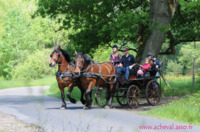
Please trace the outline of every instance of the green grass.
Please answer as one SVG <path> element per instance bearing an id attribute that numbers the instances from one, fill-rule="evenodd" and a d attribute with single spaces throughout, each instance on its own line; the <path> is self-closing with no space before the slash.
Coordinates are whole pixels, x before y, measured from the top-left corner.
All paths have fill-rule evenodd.
<path id="1" fill-rule="evenodd" d="M 57 82 L 55 83 L 53 83 L 50 88 L 50 89 L 45 90 L 44 93 L 46 95 L 58 98 L 61 98 L 61 94 L 59 89 L 58 86 Z M 75 100 L 79 101 L 81 96 L 81 92 L 78 87 L 74 87 L 72 93 L 71 92 L 71 97 L 77 99 Z M 66 86 L 65 91 L 65 96 L 66 94 L 68 89 L 67 88 Z M 67 98 L 66 98 L 67 100 L 69 99 Z"/>
<path id="2" fill-rule="evenodd" d="M 166 105 L 159 106 L 156 108 L 149 111 L 142 113 L 150 115 L 163 119 L 185 123 L 195 125 L 199 125 L 200 127 L 200 93 L 200 89 L 199 92 L 194 94 L 195 95 L 190 95 L 177 101 L 173 101 L 170 103 Z"/>
<path id="3" fill-rule="evenodd" d="M 51 86 L 54 82 L 55 84 L 56 80 L 55 76 L 49 76 L 51 77 L 46 77 L 42 79 L 32 80 L 21 81 L 19 80 L 0 80 L 0 89 L 10 88 L 19 87 L 34 86 Z"/>
<path id="4" fill-rule="evenodd" d="M 166 77 L 169 84 L 170 84 L 170 88 L 165 84 L 163 80 L 162 81 L 162 85 L 161 83 L 162 89 L 162 93 L 163 97 L 166 96 L 181 96 L 193 93 L 195 93 L 199 90 L 200 78 L 200 77 L 196 78 L 195 83 L 195 87 L 192 87 L 192 77 L 185 76 L 182 76 L 178 77 Z"/>
<path id="5" fill-rule="evenodd" d="M 161 85 L 162 87 L 162 93 L 163 97 L 166 96 L 180 96 L 188 94 L 195 93 L 197 90 L 198 92 L 198 83 L 200 82 L 200 78 L 197 78 L 196 81 L 196 85 L 193 89 L 192 84 L 192 80 L 191 78 L 186 76 L 187 77 L 167 77 L 167 81 L 168 81 L 171 87 L 169 89 L 163 80 Z M 56 82 L 50 86 L 52 87 L 44 92 L 46 95 L 58 98 L 60 98 L 60 91 L 58 87 L 57 82 Z M 72 92 L 72 97 L 77 99 L 78 100 L 79 100 L 81 95 L 79 94 L 81 93 L 79 89 L 76 87 L 75 87 Z M 67 92 L 67 88 L 65 88 L 65 93 Z"/>
<path id="6" fill-rule="evenodd" d="M 180 122 L 195 125 L 200 125 L 200 99 L 200 91 L 199 87 L 200 81 L 200 77 L 196 78 L 195 85 L 195 87 L 192 87 L 192 81 L 191 77 L 168 77 L 167 79 L 169 83 L 171 86 L 171 88 L 167 87 L 164 83 L 163 81 L 162 86 L 162 92 L 163 96 L 177 96 L 182 97 L 180 100 L 176 101 L 175 100 L 168 104 L 156 107 L 156 108 L 146 112 L 142 112 L 142 114 L 146 114 L 149 115 L 163 119 Z M 185 96 L 183 98 L 183 95 L 187 95 Z"/>

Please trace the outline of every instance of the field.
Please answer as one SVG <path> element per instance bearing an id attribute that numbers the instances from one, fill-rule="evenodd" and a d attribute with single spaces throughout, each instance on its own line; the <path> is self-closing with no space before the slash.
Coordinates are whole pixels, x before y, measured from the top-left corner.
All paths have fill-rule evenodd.
<path id="1" fill-rule="evenodd" d="M 146 112 L 142 112 L 142 114 L 145 114 L 157 117 L 163 119 L 180 122 L 195 125 L 200 125 L 200 103 L 199 105 L 200 99 L 200 91 L 199 86 L 200 78 L 197 78 L 195 87 L 192 87 L 192 80 L 190 76 L 181 76 L 179 77 L 167 77 L 167 79 L 171 86 L 171 88 L 167 88 L 164 84 L 163 91 L 163 95 L 166 96 L 176 96 L 174 100 L 172 100 L 172 102 L 168 104 L 156 107 L 156 108 Z"/>
<path id="2" fill-rule="evenodd" d="M 181 96 L 193 93 L 195 93 L 199 90 L 199 86 L 200 78 L 198 77 L 196 78 L 195 85 L 196 83 L 195 87 L 192 87 L 192 76 L 166 76 L 166 78 L 169 84 L 170 84 L 170 88 L 168 87 L 167 86 L 164 82 L 163 80 L 162 83 L 162 90 L 163 96 Z"/>
<path id="3" fill-rule="evenodd" d="M 55 76 L 48 76 L 50 77 L 46 77 L 42 79 L 32 80 L 28 81 L 30 80 L 19 81 L 21 80 L 0 80 L 0 89 L 10 88 L 19 87 L 34 86 L 49 86 L 56 82 Z"/>
<path id="4" fill-rule="evenodd" d="M 198 83 L 200 80 L 200 78 L 197 78 L 196 81 L 196 85 L 193 89 L 192 85 L 192 81 L 191 76 L 177 76 L 179 77 L 171 76 L 166 76 L 166 78 L 171 87 L 170 88 L 165 84 L 163 80 L 162 80 L 161 84 L 162 88 L 162 95 L 163 97 L 168 96 L 183 96 L 189 94 L 194 93 L 198 91 Z M 55 97 L 60 98 L 60 92 L 56 81 L 51 87 L 50 89 L 45 91 L 45 93 L 46 95 Z M 80 99 L 80 91 L 76 86 L 73 90 L 72 94 L 72 98 L 73 97 L 77 99 Z M 67 88 L 64 90 L 67 91 Z"/>

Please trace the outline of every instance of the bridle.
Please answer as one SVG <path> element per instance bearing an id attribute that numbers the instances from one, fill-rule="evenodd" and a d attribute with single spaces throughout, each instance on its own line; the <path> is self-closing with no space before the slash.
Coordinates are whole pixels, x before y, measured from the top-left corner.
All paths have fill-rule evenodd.
<path id="1" fill-rule="evenodd" d="M 78 66 L 80 69 L 80 73 L 84 73 L 85 72 L 89 69 L 93 67 L 96 63 L 92 61 L 90 61 L 90 63 L 87 67 L 86 69 L 82 70 L 84 66 L 85 62 L 85 58 L 80 54 L 78 54 L 75 59 L 74 61 L 78 60 L 76 59 L 78 58 L 82 58 L 82 66 Z M 75 69 L 77 66 L 78 65 L 75 65 Z"/>
<path id="2" fill-rule="evenodd" d="M 81 58 L 82 59 L 81 63 L 82 61 L 82 66 L 78 66 L 78 69 L 79 67 L 81 71 L 84 65 L 85 61 L 84 57 L 81 56 L 83 55 L 78 54 L 80 55 L 77 55 L 74 61 L 76 62 L 78 58 Z M 75 69 L 77 66 L 78 65 L 75 65 Z"/>
<path id="3" fill-rule="evenodd" d="M 61 54 L 62 54 L 62 52 L 56 49 L 56 50 L 51 53 L 50 58 L 54 60 L 56 64 L 61 65 L 67 65 L 65 64 L 59 64 L 58 61 L 61 56 L 62 61 L 63 59 L 63 58 Z M 58 56 L 56 61 L 52 56 L 53 53 L 58 53 Z"/>

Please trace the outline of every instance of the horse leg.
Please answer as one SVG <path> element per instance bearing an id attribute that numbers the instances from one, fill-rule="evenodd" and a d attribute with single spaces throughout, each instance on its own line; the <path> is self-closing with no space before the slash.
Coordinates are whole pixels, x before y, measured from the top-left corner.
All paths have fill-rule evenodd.
<path id="1" fill-rule="evenodd" d="M 71 97 L 71 93 L 73 89 L 73 86 L 69 86 L 68 89 L 67 96 L 70 101 L 70 102 L 75 104 L 77 102 L 76 99 L 75 99 Z"/>
<path id="2" fill-rule="evenodd" d="M 61 93 L 62 105 L 60 108 L 61 109 L 66 109 L 66 104 L 65 99 L 64 88 L 60 88 Z"/>
<path id="3" fill-rule="evenodd" d="M 90 97 L 91 97 L 89 101 L 89 107 L 93 106 L 92 105 L 92 90 L 90 93 Z"/>
<path id="4" fill-rule="evenodd" d="M 89 109 L 90 108 L 92 104 L 92 100 L 91 95 L 92 89 L 94 86 L 96 82 L 94 81 L 92 81 L 90 82 L 85 94 L 86 98 L 86 103 L 83 109 Z"/>
<path id="5" fill-rule="evenodd" d="M 83 89 L 79 89 L 81 90 L 81 99 L 80 100 L 83 105 L 85 105 L 86 101 L 83 97 L 84 97 L 84 90 Z"/>
<path id="6" fill-rule="evenodd" d="M 112 108 L 112 102 L 114 95 L 114 84 L 110 84 L 110 95 L 108 96 L 110 96 L 107 106 L 104 107 L 109 109 Z"/>

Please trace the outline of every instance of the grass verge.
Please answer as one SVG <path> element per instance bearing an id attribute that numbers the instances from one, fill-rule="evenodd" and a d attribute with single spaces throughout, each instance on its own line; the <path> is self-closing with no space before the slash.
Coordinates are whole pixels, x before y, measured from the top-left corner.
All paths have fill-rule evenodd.
<path id="1" fill-rule="evenodd" d="M 42 79 L 32 80 L 20 81 L 22 80 L 0 80 L 0 89 L 10 88 L 19 87 L 34 86 L 48 86 L 48 85 L 50 86 L 56 82 L 55 76 L 49 76 L 51 77 L 46 77 Z"/>
<path id="2" fill-rule="evenodd" d="M 191 76 L 178 76 L 180 77 L 166 76 L 167 80 L 171 86 L 171 88 L 167 87 L 164 83 L 163 81 L 162 86 L 162 92 L 163 96 L 176 96 L 183 97 L 179 100 L 177 100 L 177 99 L 168 104 L 156 107 L 155 109 L 150 110 L 146 112 L 142 112 L 142 114 L 146 114 L 149 115 L 163 119 L 180 122 L 195 125 L 199 125 L 200 127 L 200 103 L 199 105 L 200 99 L 200 91 L 199 87 L 200 77 L 196 78 L 195 85 L 195 87 L 192 87 L 192 81 Z"/>
<path id="3" fill-rule="evenodd" d="M 166 76 L 166 78 L 169 84 L 170 84 L 170 88 L 168 87 L 167 86 L 164 82 L 163 80 L 161 85 L 162 87 L 162 95 L 165 96 L 181 96 L 189 94 L 196 93 L 199 89 L 199 87 L 200 77 L 196 78 L 195 85 L 196 83 L 195 87 L 192 87 L 192 76 Z"/>
<path id="4" fill-rule="evenodd" d="M 163 80 L 161 85 L 162 87 L 162 95 L 165 96 L 182 96 L 188 94 L 194 93 L 198 91 L 198 87 L 197 83 L 200 82 L 200 78 L 197 78 L 196 81 L 196 85 L 193 89 L 192 84 L 192 77 L 188 76 L 181 76 L 177 77 L 171 76 L 166 76 L 167 80 L 171 86 L 171 88 L 167 87 Z M 60 91 L 58 87 L 57 82 L 56 82 L 51 85 L 51 88 L 43 92 L 46 94 L 46 95 L 58 98 L 60 98 Z M 79 89 L 76 87 L 75 87 L 72 92 L 72 97 L 78 100 L 79 100 L 81 96 L 80 93 L 81 93 Z M 67 92 L 67 88 L 65 88 L 65 93 Z"/>
<path id="5" fill-rule="evenodd" d="M 163 119 L 180 122 L 189 124 L 196 125 L 200 126 L 200 102 L 200 90 L 199 92 L 192 95 L 189 95 L 181 99 L 176 101 L 172 101 L 172 102 L 166 105 L 159 106 L 156 108 L 146 112 L 143 112 L 143 114 L 147 114 L 153 116 Z"/>
<path id="6" fill-rule="evenodd" d="M 44 94 L 52 97 L 61 98 L 61 94 L 59 89 L 58 86 L 57 82 L 55 83 L 53 83 L 50 88 L 50 89 L 45 90 L 44 93 Z M 81 96 L 81 92 L 78 87 L 74 87 L 72 93 L 71 92 L 71 97 L 77 99 L 75 100 L 79 101 Z M 65 96 L 66 94 L 68 89 L 67 88 L 66 86 L 65 91 Z M 67 98 L 66 98 L 67 100 L 69 99 Z"/>

